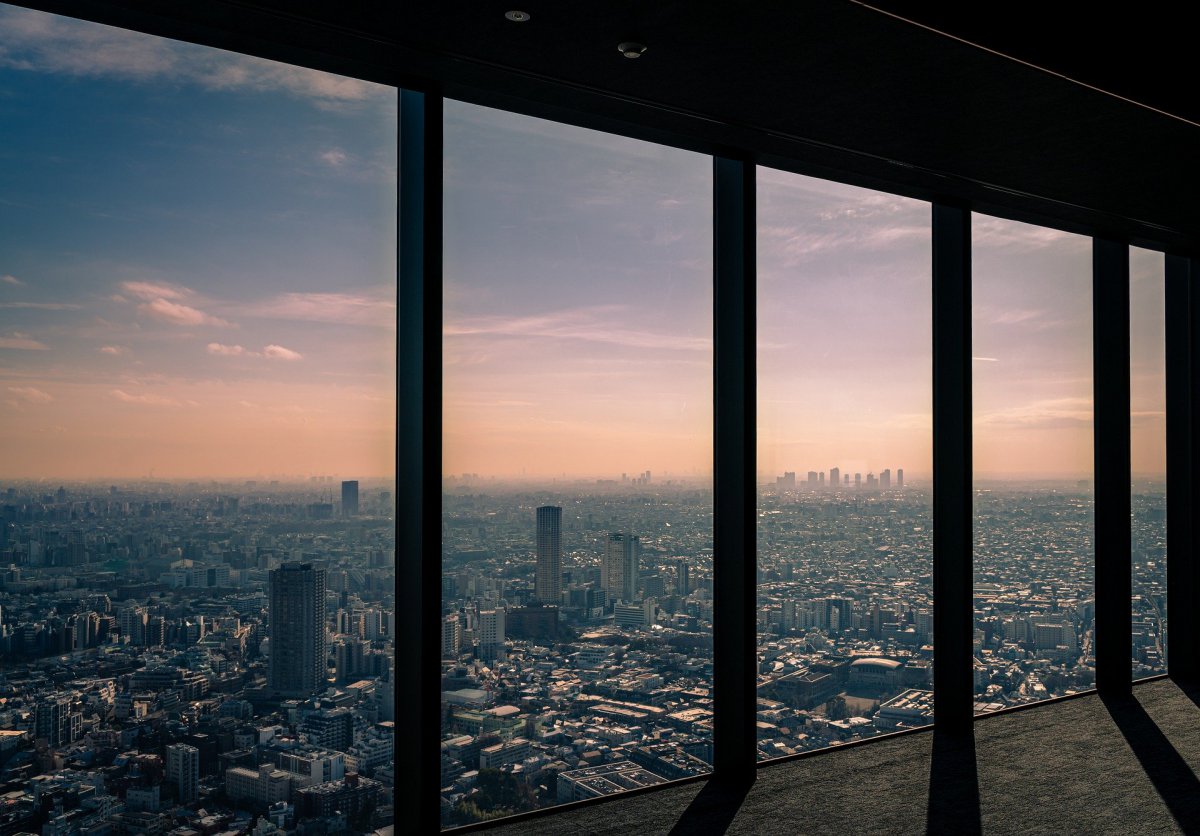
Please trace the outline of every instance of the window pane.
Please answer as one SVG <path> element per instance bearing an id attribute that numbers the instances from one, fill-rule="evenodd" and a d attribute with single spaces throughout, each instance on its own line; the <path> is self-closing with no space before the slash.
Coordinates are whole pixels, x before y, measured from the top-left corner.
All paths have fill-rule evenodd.
<path id="1" fill-rule="evenodd" d="M 974 524 L 976 712 L 985 712 L 1094 687 L 1093 624 L 1094 617 L 1091 272 L 1091 243 L 1089 238 L 976 214 L 973 218 L 973 369 L 975 504 Z"/>
<path id="2" fill-rule="evenodd" d="M 768 759 L 932 722 L 931 386 L 932 350 L 930 206 L 918 201 L 760 168 L 758 182 L 758 503 L 759 759 Z"/>
<path id="3" fill-rule="evenodd" d="M 442 800 L 447 826 L 643 786 L 707 771 L 712 759 L 712 160 L 708 157 L 448 100 L 445 112 L 445 210 Z"/>
<path id="4" fill-rule="evenodd" d="M 356 771 L 351 826 L 367 831 L 391 824 L 393 701 L 396 223 L 396 91 L 392 88 L 13 7 L 0 6 L 0 423 L 4 430 L 0 514 L 0 737 L 7 789 L 22 784 L 41 801 L 9 792 L 4 805 L 4 828 L 65 830 L 163 832 L 212 814 L 242 830 L 295 786 L 289 818 L 325 819 L 327 800 L 348 798 L 343 776 Z"/>
<path id="5" fill-rule="evenodd" d="M 1167 586 L 1166 573 L 1167 548 L 1166 535 L 1165 313 L 1165 263 L 1163 254 L 1131 247 L 1130 256 L 1130 307 L 1132 526 L 1133 675 L 1135 679 L 1166 672 Z"/>

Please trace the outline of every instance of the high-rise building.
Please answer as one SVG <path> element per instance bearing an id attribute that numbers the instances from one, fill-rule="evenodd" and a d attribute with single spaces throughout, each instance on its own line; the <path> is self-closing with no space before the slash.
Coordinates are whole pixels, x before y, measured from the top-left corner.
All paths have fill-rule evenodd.
<path id="1" fill-rule="evenodd" d="M 880 474 L 879 481 L 880 489 L 887 490 L 891 488 L 891 469 L 884 469 Z"/>
<path id="2" fill-rule="evenodd" d="M 269 621 L 270 651 L 268 663 L 268 681 L 271 688 L 281 695 L 306 697 L 325 687 L 327 644 L 325 609 L 325 568 L 315 568 L 311 563 L 286 563 L 269 573 Z"/>
<path id="3" fill-rule="evenodd" d="M 807 480 L 806 487 L 810 490 L 815 490 L 817 487 L 817 472 L 813 471 L 809 471 L 807 474 Z"/>
<path id="4" fill-rule="evenodd" d="M 167 761 L 166 766 L 167 779 L 175 786 L 177 800 L 182 803 L 189 803 L 198 799 L 200 764 L 200 752 L 198 748 L 183 743 L 166 746 Z"/>
<path id="5" fill-rule="evenodd" d="M 355 480 L 341 482 L 341 512 L 343 517 L 350 517 L 357 516 L 359 512 L 359 483 Z"/>
<path id="6" fill-rule="evenodd" d="M 837 466 L 830 469 L 829 485 L 831 488 L 836 490 L 840 485 L 840 470 Z"/>
<path id="7" fill-rule="evenodd" d="M 535 593 L 537 599 L 543 603 L 558 604 L 561 596 L 562 582 L 561 537 L 561 520 L 562 508 L 558 506 L 542 506 L 536 510 L 536 570 Z"/>
<path id="8" fill-rule="evenodd" d="M 483 610 L 479 612 L 479 657 L 481 661 L 487 662 L 502 661 L 505 657 L 505 642 L 506 638 L 505 611 L 498 608 L 491 610 Z"/>
<path id="9" fill-rule="evenodd" d="M 897 470 L 897 488 L 903 489 L 904 485 L 904 470 L 901 468 Z"/>
<path id="10" fill-rule="evenodd" d="M 690 568 L 688 564 L 681 559 L 678 564 L 677 575 L 677 594 L 681 596 L 687 596 L 690 592 Z"/>
<path id="11" fill-rule="evenodd" d="M 862 473 L 854 473 L 854 484 L 856 489 L 861 488 L 862 480 Z"/>
<path id="12" fill-rule="evenodd" d="M 36 701 L 34 708 L 34 740 L 45 740 L 51 748 L 62 746 L 70 743 L 78 738 L 82 730 L 82 717 L 80 713 L 72 711 L 72 700 L 67 697 L 50 697 Z"/>
<path id="13" fill-rule="evenodd" d="M 628 603 L 635 601 L 637 597 L 639 575 L 640 541 L 638 536 L 627 533 L 614 532 L 609 534 L 602 571 L 601 585 L 608 595 L 609 600 L 621 600 Z"/>

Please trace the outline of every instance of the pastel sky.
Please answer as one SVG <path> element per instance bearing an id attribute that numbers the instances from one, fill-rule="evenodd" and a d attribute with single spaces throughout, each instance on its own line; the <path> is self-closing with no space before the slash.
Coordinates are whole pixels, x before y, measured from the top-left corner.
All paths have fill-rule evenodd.
<path id="1" fill-rule="evenodd" d="M 618 478 L 648 469 L 660 476 L 711 477 L 712 388 L 711 159 L 701 155 L 450 101 L 445 116 L 445 473 L 508 477 Z M 760 167 L 758 183 L 759 476 L 768 481 L 785 471 L 876 472 L 903 468 L 910 483 L 927 478 L 931 468 L 931 303 L 930 208 L 927 203 Z M 981 215 L 973 216 L 975 463 L 979 478 L 1087 478 L 1092 471 L 1091 244 L 1085 237 Z M 1162 255 L 1135 250 L 1132 258 L 1134 471 L 1162 473 Z"/>
<path id="2" fill-rule="evenodd" d="M 396 92 L 390 88 L 12 7 L 0 6 L 0 396 L 4 438 L 1 478 L 69 478 L 271 476 L 390 476 L 394 469 L 395 340 Z"/>

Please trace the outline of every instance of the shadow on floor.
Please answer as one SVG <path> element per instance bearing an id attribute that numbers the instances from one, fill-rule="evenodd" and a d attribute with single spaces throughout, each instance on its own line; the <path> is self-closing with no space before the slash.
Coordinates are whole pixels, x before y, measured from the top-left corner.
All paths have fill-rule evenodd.
<path id="1" fill-rule="evenodd" d="M 1149 779 L 1184 834 L 1200 834 L 1200 781 L 1182 757 L 1137 700 L 1134 696 L 1101 696 L 1101 700 Z"/>
<path id="2" fill-rule="evenodd" d="M 689 836 L 693 834 L 725 834 L 750 790 L 752 783 L 736 786 L 721 783 L 715 780 L 709 780 L 691 802 L 670 831 L 670 836 Z"/>
<path id="3" fill-rule="evenodd" d="M 926 834 L 981 834 L 981 814 L 974 737 L 971 731 L 961 734 L 952 734 L 934 731 L 926 822 Z"/>
<path id="4" fill-rule="evenodd" d="M 1200 707 L 1200 684 L 1191 680 L 1172 680 L 1182 693 L 1183 693 L 1198 707 Z"/>

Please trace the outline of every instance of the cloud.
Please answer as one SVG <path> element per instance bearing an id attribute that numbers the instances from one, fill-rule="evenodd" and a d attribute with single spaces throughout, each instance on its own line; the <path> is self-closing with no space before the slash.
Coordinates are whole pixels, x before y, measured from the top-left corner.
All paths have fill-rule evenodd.
<path id="1" fill-rule="evenodd" d="M 45 303 L 23 302 L 11 302 L 9 303 L 0 303 L 0 309 L 22 309 L 45 310 L 79 310 L 82 306 L 77 304 L 65 303 Z"/>
<path id="2" fill-rule="evenodd" d="M 284 93 L 324 107 L 373 101 L 382 104 L 389 102 L 389 88 L 349 78 L 92 23 L 23 9 L 1 8 L 0 13 L 0 67 L 80 77 L 101 77 L 146 82 L 189 84 L 209 90 Z"/>
<path id="3" fill-rule="evenodd" d="M 49 350 L 49 346 L 37 340 L 33 339 L 30 335 L 18 332 L 13 332 L 8 336 L 0 337 L 0 349 L 29 350 Z"/>
<path id="4" fill-rule="evenodd" d="M 109 393 L 115 398 L 123 403 L 157 406 L 161 406 L 176 407 L 181 405 L 179 401 L 168 397 L 151 394 L 147 394 L 133 395 L 119 389 L 114 389 Z"/>
<path id="5" fill-rule="evenodd" d="M 334 148 L 320 154 L 319 158 L 335 168 L 339 168 L 345 164 L 348 158 L 346 153 L 342 150 L 338 148 Z"/>
<path id="6" fill-rule="evenodd" d="M 122 346 L 103 346 L 97 350 L 105 354 L 116 356 L 127 354 L 130 350 L 126 347 Z"/>
<path id="7" fill-rule="evenodd" d="M 5 274 L 7 275 L 0 276 L 0 282 L 16 286 L 24 286 L 25 283 L 13 276 Z"/>
<path id="8" fill-rule="evenodd" d="M 1034 401 L 1018 406 L 977 414 L 976 423 L 981 426 L 1016 429 L 1060 429 L 1091 428 L 1093 424 L 1093 401 L 1089 398 L 1059 398 Z"/>
<path id="9" fill-rule="evenodd" d="M 538 316 L 518 317 L 495 316 L 466 318 L 446 323 L 443 330 L 444 336 L 498 336 L 535 337 L 589 341 L 645 349 L 669 349 L 709 352 L 712 348 L 711 338 L 632 330 L 624 326 L 621 320 L 626 307 L 617 305 L 608 305 L 558 311 Z"/>
<path id="10" fill-rule="evenodd" d="M 133 281 L 121 282 L 121 289 L 135 297 L 147 300 L 166 299 L 184 299 L 194 294 L 187 288 L 149 282 Z M 126 301 L 122 296 L 112 297 L 117 301 Z"/>
<path id="11" fill-rule="evenodd" d="M 196 308 L 173 302 L 160 298 L 138 306 L 139 312 L 156 319 L 173 324 L 187 326 L 197 326 L 204 325 L 218 327 L 232 327 L 232 323 L 218 317 L 212 316 Z"/>
<path id="12" fill-rule="evenodd" d="M 224 356 L 239 356 L 246 353 L 244 348 L 240 345 L 228 345 L 212 342 L 207 345 L 206 349 L 209 354 Z"/>
<path id="13" fill-rule="evenodd" d="M 19 399 L 29 403 L 48 403 L 54 401 L 54 397 L 45 391 L 32 387 L 8 387 L 7 391 Z"/>
<path id="14" fill-rule="evenodd" d="M 303 355 L 297 352 L 276 344 L 272 344 L 265 347 L 263 351 L 263 355 L 269 358 L 286 360 L 287 361 L 296 361 L 302 359 Z"/>
<path id="15" fill-rule="evenodd" d="M 982 362 L 999 362 L 999 359 L 994 357 L 978 356 L 973 356 L 971 360 Z"/>
<path id="16" fill-rule="evenodd" d="M 394 295 L 386 293 L 286 293 L 254 305 L 238 307 L 238 311 L 244 315 L 266 318 L 354 325 L 366 325 L 388 327 L 394 326 L 396 305 Z"/>

